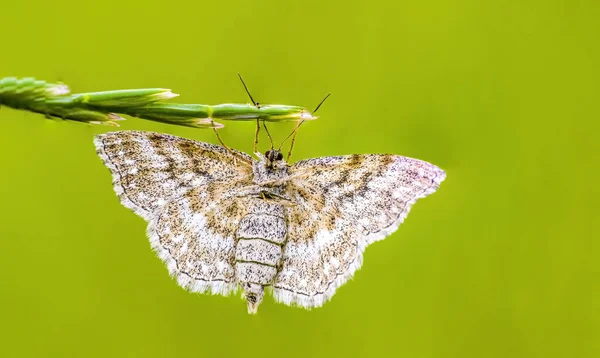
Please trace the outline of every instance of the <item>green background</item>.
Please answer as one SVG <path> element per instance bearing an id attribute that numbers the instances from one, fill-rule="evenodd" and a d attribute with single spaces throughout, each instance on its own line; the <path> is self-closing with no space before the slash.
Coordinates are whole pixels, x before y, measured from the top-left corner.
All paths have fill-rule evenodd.
<path id="1" fill-rule="evenodd" d="M 310 311 L 278 304 L 268 297 L 256 316 L 249 316 L 241 298 L 191 294 L 179 288 L 148 246 L 144 221 L 120 205 L 113 191 L 109 173 L 95 154 L 92 137 L 111 128 L 48 120 L 39 115 L 3 108 L 0 112 L 0 215 L 0 347 L 2 357 L 338 357 L 600 357 L 600 315 L 599 188 L 599 1 L 507 1 L 447 0 L 407 1 L 200 1 L 101 1 L 3 1 L 0 5 L 0 76 L 29 76 L 68 83 L 74 92 L 161 86 L 182 94 L 178 102 L 199 103 L 248 102 L 235 73 L 241 72 L 259 102 L 314 106 L 329 92 L 334 93 L 319 112 L 320 120 L 304 125 L 298 138 L 294 159 L 343 154 L 388 152 L 425 159 L 447 170 L 448 177 L 436 194 L 418 203 L 398 232 L 366 250 L 364 266 L 324 307 Z M 120 127 L 165 132 L 215 143 L 212 131 L 188 129 L 131 119 Z M 252 149 L 253 123 L 230 123 L 220 132 L 228 145 L 247 152 Z M 291 123 L 270 125 L 273 135 L 280 140 L 292 129 Z"/>

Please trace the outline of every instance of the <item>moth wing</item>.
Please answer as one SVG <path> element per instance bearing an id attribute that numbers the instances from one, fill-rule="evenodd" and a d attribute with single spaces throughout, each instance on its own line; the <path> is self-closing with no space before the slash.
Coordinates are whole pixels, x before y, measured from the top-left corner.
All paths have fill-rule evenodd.
<path id="1" fill-rule="evenodd" d="M 180 197 L 189 190 L 209 183 L 227 180 L 231 181 L 242 180 L 252 174 L 251 166 L 243 161 L 251 162 L 252 158 L 246 154 L 236 151 L 236 157 L 223 147 L 164 134 L 138 131 L 118 131 L 95 136 L 94 140 L 98 154 L 112 173 L 114 189 L 123 204 L 148 221 L 156 210 L 174 198 Z"/>
<path id="2" fill-rule="evenodd" d="M 320 306 L 332 297 L 338 287 L 350 279 L 362 263 L 362 254 L 368 245 L 383 238 L 396 231 L 416 201 L 436 191 L 445 177 L 445 172 L 432 164 L 416 159 L 391 155 L 352 155 L 346 156 L 317 158 L 301 161 L 291 166 L 287 192 L 296 204 L 288 209 L 288 239 L 283 256 L 282 268 L 274 282 L 274 295 L 276 299 L 287 304 L 295 304 L 308 308 Z"/>
<path id="3" fill-rule="evenodd" d="M 245 204 L 241 202 L 247 198 L 238 198 L 235 193 L 235 185 L 226 185 L 214 182 L 190 190 L 180 197 L 164 205 L 154 217 L 150 220 L 147 231 L 152 247 L 165 263 L 170 274 L 177 279 L 178 284 L 185 289 L 195 292 L 227 295 L 237 291 L 238 285 L 235 273 L 235 235 L 241 219 L 247 212 Z M 238 182 L 240 186 L 251 182 Z"/>

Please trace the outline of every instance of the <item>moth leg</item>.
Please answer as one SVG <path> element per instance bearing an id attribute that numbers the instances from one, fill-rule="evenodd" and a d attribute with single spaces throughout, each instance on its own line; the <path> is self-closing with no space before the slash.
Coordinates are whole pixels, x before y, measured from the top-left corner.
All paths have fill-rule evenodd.
<path id="1" fill-rule="evenodd" d="M 259 136 L 260 128 L 259 119 L 257 119 L 256 122 L 255 138 L 254 141 L 254 152 L 257 152 L 257 148 Z"/>
<path id="2" fill-rule="evenodd" d="M 268 204 L 272 204 L 281 205 L 285 207 L 291 207 L 297 205 L 292 199 L 282 195 L 278 195 L 274 193 L 268 193 L 268 197 L 263 190 L 260 193 L 260 197 L 262 198 L 264 202 Z"/>
<path id="3" fill-rule="evenodd" d="M 292 154 L 292 152 L 295 142 L 299 127 L 300 127 L 301 122 L 298 122 L 293 131 L 293 135 L 290 147 L 286 160 L 286 162 L 289 162 L 289 160 Z"/>
<path id="4" fill-rule="evenodd" d="M 214 125 L 214 121 L 211 117 L 210 120 L 212 125 L 213 123 L 213 130 L 216 136 L 220 143 L 233 157 L 234 161 L 234 165 L 237 166 L 237 159 L 238 155 L 231 150 L 232 149 L 228 147 L 221 138 L 218 132 L 216 127 Z M 241 160 L 245 162 L 243 159 Z"/>

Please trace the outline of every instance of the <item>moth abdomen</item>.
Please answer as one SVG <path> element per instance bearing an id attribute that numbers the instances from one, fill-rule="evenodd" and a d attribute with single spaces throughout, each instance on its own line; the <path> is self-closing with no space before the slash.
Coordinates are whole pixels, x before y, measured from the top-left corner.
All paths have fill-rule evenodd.
<path id="1" fill-rule="evenodd" d="M 282 251 L 281 246 L 274 243 L 273 242 L 260 239 L 239 239 L 236 248 L 236 262 L 255 262 L 266 266 L 277 267 L 281 259 Z"/>
<path id="2" fill-rule="evenodd" d="M 255 313 L 257 308 L 261 301 L 264 294 L 264 287 L 271 285 L 278 272 L 282 262 L 283 246 L 286 240 L 287 231 L 284 218 L 269 213 L 281 212 L 272 208 L 269 210 L 257 210 L 248 214 L 240 221 L 236 236 L 235 268 L 238 281 L 244 290 L 244 296 L 247 300 L 249 313 Z M 261 201 L 264 199 L 252 199 Z M 261 206 L 253 206 L 257 209 Z"/>
<path id="3" fill-rule="evenodd" d="M 237 232 L 236 237 L 246 239 L 263 239 L 280 245 L 284 243 L 285 241 L 287 229 L 286 228 L 285 220 L 281 217 L 264 213 L 252 213 L 245 216 L 240 222 Z M 255 199 L 259 201 L 263 199 Z"/>

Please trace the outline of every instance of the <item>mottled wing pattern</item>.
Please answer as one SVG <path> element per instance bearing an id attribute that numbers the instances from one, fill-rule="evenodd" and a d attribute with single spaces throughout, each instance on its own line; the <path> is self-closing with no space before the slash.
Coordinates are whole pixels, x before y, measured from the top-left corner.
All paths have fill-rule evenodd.
<path id="1" fill-rule="evenodd" d="M 241 160 L 252 162 L 251 156 L 236 151 L 237 158 L 223 147 L 158 133 L 131 131 L 123 131 L 100 135 L 95 138 L 97 152 L 112 173 L 114 187 L 123 205 L 131 209 L 149 222 L 147 231 L 152 247 L 166 264 L 171 275 L 176 277 L 181 286 L 195 292 L 212 292 L 226 295 L 237 289 L 233 266 L 235 254 L 234 236 L 240 219 L 246 212 L 245 206 L 239 203 L 245 198 L 238 198 L 233 194 L 239 186 L 248 186 L 252 184 L 252 168 Z"/>
<path id="2" fill-rule="evenodd" d="M 347 156 L 317 158 L 298 162 L 290 167 L 290 180 L 287 184 L 287 193 L 297 205 L 288 208 L 288 239 L 284 254 L 282 268 L 274 283 L 274 297 L 287 304 L 296 304 L 306 307 L 316 307 L 322 305 L 334 294 L 336 289 L 348 280 L 362 264 L 362 253 L 370 243 L 382 239 L 396 230 L 403 221 L 411 207 L 417 200 L 435 192 L 445 177 L 444 171 L 429 163 L 415 159 L 391 155 L 353 155 Z"/>
<path id="3" fill-rule="evenodd" d="M 179 198 L 166 204 L 150 222 L 147 231 L 152 247 L 166 264 L 170 274 L 176 278 L 179 285 L 193 292 L 207 292 L 226 295 L 237 291 L 238 284 L 235 273 L 235 235 L 241 219 L 247 214 L 247 198 L 236 197 L 234 185 L 223 186 L 219 183 L 210 183 L 201 187 L 192 189 Z M 249 185 L 251 181 L 239 181 L 237 185 Z"/>
<path id="4" fill-rule="evenodd" d="M 177 198 L 193 188 L 213 182 L 226 180 L 234 182 L 252 175 L 252 168 L 239 158 L 252 162 L 251 157 L 236 150 L 237 158 L 223 147 L 159 133 L 134 131 L 119 131 L 96 136 L 95 143 L 98 154 L 112 173 L 114 188 L 122 203 L 144 219 L 151 220 L 153 212 L 173 198 Z"/>

